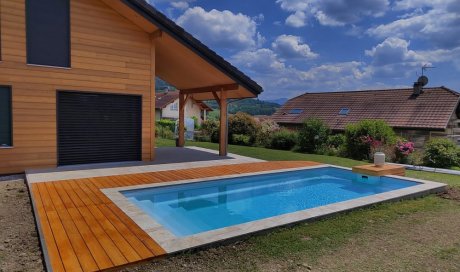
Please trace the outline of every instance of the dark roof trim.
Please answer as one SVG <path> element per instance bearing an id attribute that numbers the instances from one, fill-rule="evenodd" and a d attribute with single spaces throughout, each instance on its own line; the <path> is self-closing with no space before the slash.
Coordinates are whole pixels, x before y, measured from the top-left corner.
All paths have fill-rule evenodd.
<path id="1" fill-rule="evenodd" d="M 231 77 L 234 80 L 257 96 L 263 91 L 262 87 L 217 54 L 179 26 L 149 4 L 142 0 L 122 0 L 123 3 L 154 24 L 160 29 L 170 35 L 204 59 L 224 73 Z"/>
<path id="2" fill-rule="evenodd" d="M 388 91 L 391 92 L 413 90 L 413 88 L 396 88 L 392 89 L 371 89 L 344 91 L 320 91 L 306 92 L 296 96 L 288 100 L 289 101 L 294 100 L 300 97 L 305 95 L 316 94 L 342 94 L 355 93 L 376 92 L 384 92 Z M 460 97 L 460 93 L 444 86 L 439 86 L 441 87 L 427 87 L 423 88 L 423 90 L 427 90 L 440 89 L 447 91 L 456 96 Z"/>

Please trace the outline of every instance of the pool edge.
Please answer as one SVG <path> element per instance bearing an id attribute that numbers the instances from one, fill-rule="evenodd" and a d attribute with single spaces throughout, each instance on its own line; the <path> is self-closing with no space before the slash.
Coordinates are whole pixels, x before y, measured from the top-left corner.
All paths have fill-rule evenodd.
<path id="1" fill-rule="evenodd" d="M 240 238 L 248 235 L 302 222 L 311 221 L 354 210 L 386 202 L 394 202 L 406 199 L 411 199 L 424 196 L 430 194 L 445 191 L 447 184 L 418 179 L 389 175 L 384 177 L 388 177 L 420 183 L 417 185 L 413 186 L 378 194 L 330 204 L 305 210 L 285 214 L 232 226 L 184 237 L 177 237 L 147 214 L 137 206 L 120 193 L 122 191 L 175 185 L 247 176 L 302 170 L 330 167 L 341 169 L 352 170 L 349 168 L 326 164 L 322 165 L 275 170 L 269 171 L 262 171 L 249 173 L 206 178 L 175 181 L 158 184 L 140 185 L 103 189 L 102 192 L 110 199 L 137 224 L 169 254 L 204 246 L 229 240 Z"/>

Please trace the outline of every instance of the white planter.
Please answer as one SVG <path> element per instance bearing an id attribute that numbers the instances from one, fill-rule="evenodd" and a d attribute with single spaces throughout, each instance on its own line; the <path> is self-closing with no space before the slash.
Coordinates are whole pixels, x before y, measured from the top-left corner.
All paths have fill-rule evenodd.
<path id="1" fill-rule="evenodd" d="M 375 166 L 379 167 L 383 167 L 385 163 L 385 154 L 382 152 L 376 152 L 374 155 L 374 162 Z"/>

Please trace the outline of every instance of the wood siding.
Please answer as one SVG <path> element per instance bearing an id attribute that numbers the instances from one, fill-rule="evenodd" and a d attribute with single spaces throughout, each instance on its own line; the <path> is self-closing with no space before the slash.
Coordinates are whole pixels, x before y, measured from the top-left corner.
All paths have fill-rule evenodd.
<path id="1" fill-rule="evenodd" d="M 151 128 L 150 122 L 154 112 L 150 110 L 154 102 L 150 96 L 152 72 L 151 67 L 151 42 L 149 34 L 120 15 L 114 10 L 99 0 L 71 0 L 71 69 L 33 66 L 26 64 L 25 0 L 0 0 L 1 24 L 1 40 L 0 85 L 8 85 L 12 87 L 13 129 L 13 148 L 0 149 L 0 174 L 21 172 L 28 168 L 45 167 L 55 167 L 57 163 L 56 90 L 68 90 L 110 93 L 138 94 L 143 96 L 142 159 L 150 160 L 152 147 Z"/>

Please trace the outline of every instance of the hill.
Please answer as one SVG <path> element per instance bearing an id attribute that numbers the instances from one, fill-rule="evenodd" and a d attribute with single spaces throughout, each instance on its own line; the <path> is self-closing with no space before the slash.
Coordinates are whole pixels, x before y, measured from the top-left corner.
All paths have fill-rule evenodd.
<path id="1" fill-rule="evenodd" d="M 257 99 L 246 99 L 240 100 L 230 102 L 228 107 L 229 109 L 229 113 L 232 114 L 239 112 L 243 112 L 247 113 L 251 115 L 272 115 L 280 106 L 279 104 L 265 101 Z M 205 101 L 205 103 L 214 109 L 219 109 L 217 102 L 213 100 L 209 101 Z"/>

